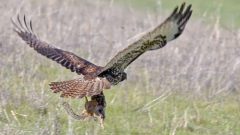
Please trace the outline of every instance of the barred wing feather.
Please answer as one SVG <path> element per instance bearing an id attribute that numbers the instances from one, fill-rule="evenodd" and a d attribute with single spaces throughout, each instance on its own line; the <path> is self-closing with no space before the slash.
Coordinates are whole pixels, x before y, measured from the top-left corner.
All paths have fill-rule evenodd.
<path id="1" fill-rule="evenodd" d="M 183 3 L 180 8 L 176 7 L 170 16 L 161 24 L 151 31 L 142 36 L 141 38 L 131 44 L 126 48 L 118 53 L 113 59 L 111 59 L 109 63 L 103 68 L 102 72 L 109 70 L 113 70 L 122 71 L 130 64 L 141 55 L 145 52 L 149 50 L 153 50 L 158 49 L 164 47 L 167 43 L 168 42 L 177 38 L 183 31 L 187 22 L 192 14 L 191 5 L 189 5 L 185 10 L 185 3 Z"/>
<path id="2" fill-rule="evenodd" d="M 12 20 L 12 22 L 15 27 L 15 31 L 30 47 L 34 48 L 34 50 L 43 55 L 55 61 L 73 72 L 75 72 L 78 74 L 86 75 L 89 74 L 93 74 L 102 68 L 99 66 L 97 66 L 84 59 L 79 57 L 73 53 L 56 48 L 41 40 L 34 34 L 31 20 L 29 24 L 27 24 L 25 16 L 24 17 L 24 21 L 22 22 L 18 16 L 17 20 L 17 24 L 16 22 Z"/>
<path id="3" fill-rule="evenodd" d="M 105 78 L 96 77 L 96 78 L 90 80 L 86 80 L 82 78 L 67 81 L 59 82 L 52 82 L 50 85 L 50 89 L 55 93 L 61 92 L 61 97 L 64 97 L 81 98 L 85 96 L 93 96 L 99 94 L 105 89 L 110 89 L 111 85 Z"/>

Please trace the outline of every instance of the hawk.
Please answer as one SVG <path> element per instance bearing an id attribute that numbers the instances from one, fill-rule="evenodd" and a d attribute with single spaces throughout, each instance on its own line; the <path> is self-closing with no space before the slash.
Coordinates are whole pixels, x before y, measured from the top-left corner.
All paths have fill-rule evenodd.
<path id="1" fill-rule="evenodd" d="M 128 75 L 124 71 L 129 65 L 141 55 L 147 51 L 156 50 L 165 46 L 170 41 L 175 39 L 180 36 L 184 29 L 192 13 L 191 4 L 186 7 L 184 2 L 180 7 L 176 7 L 171 14 L 163 23 L 159 25 L 149 32 L 145 34 L 139 39 L 129 45 L 128 47 L 121 51 L 114 57 L 104 66 L 99 66 L 92 63 L 78 56 L 73 53 L 57 48 L 38 38 L 33 30 L 31 19 L 27 24 L 25 14 L 22 21 L 19 16 L 18 16 L 16 21 L 12 20 L 14 27 L 14 31 L 31 47 L 37 52 L 46 57 L 55 61 L 71 71 L 83 76 L 76 79 L 70 80 L 69 81 L 55 82 L 50 83 L 50 89 L 55 93 L 61 93 L 61 97 L 84 98 L 82 97 L 90 96 L 92 101 L 94 101 L 95 109 L 93 106 L 93 110 L 104 119 L 105 117 L 105 110 L 104 112 L 106 106 L 105 97 L 103 93 L 103 90 L 112 88 L 110 86 L 116 85 L 126 79 Z"/>

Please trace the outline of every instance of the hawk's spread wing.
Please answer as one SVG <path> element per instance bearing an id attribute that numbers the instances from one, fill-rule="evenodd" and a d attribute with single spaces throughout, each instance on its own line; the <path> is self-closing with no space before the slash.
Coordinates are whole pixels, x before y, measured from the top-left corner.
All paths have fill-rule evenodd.
<path id="1" fill-rule="evenodd" d="M 24 15 L 24 23 L 21 21 L 20 20 L 18 15 L 17 22 L 19 23 L 15 23 L 12 19 L 12 21 L 15 27 L 15 29 L 14 29 L 21 38 L 31 47 L 39 53 L 55 61 L 73 72 L 78 72 L 76 73 L 85 75 L 89 74 L 92 74 L 102 68 L 98 66 L 97 66 L 82 58 L 81 58 L 70 52 L 69 52 L 56 48 L 41 40 L 34 34 L 31 21 L 30 20 L 29 26 L 26 22 L 26 19 Z"/>
<path id="2" fill-rule="evenodd" d="M 52 82 L 50 85 L 50 86 L 54 93 L 62 92 L 61 93 L 61 97 L 64 97 L 81 98 L 85 96 L 92 96 L 100 94 L 104 89 L 109 89 L 111 86 L 110 82 L 105 78 L 96 77 L 96 78 L 90 80 L 86 80 L 81 78 L 67 81 L 59 82 Z"/>
<path id="3" fill-rule="evenodd" d="M 163 47 L 170 41 L 177 38 L 183 31 L 187 22 L 192 14 L 191 5 L 189 5 L 185 10 L 185 3 L 183 3 L 180 8 L 176 7 L 170 16 L 161 24 L 151 31 L 142 36 L 140 39 L 131 44 L 125 49 L 120 52 L 112 59 L 111 59 L 109 63 L 104 67 L 103 72 L 110 69 L 117 71 L 122 71 L 132 62 L 142 54 L 147 51 L 150 50 L 154 50 Z"/>

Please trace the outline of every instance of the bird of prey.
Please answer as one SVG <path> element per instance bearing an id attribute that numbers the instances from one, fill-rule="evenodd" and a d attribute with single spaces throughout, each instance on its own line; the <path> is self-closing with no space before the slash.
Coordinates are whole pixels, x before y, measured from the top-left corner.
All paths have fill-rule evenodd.
<path id="1" fill-rule="evenodd" d="M 57 48 L 38 38 L 34 33 L 31 21 L 27 22 L 24 14 L 23 20 L 18 16 L 16 21 L 12 20 L 15 29 L 14 30 L 25 42 L 37 52 L 58 63 L 76 73 L 83 76 L 77 79 L 69 80 L 70 81 L 54 82 L 50 83 L 50 89 L 55 93 L 61 93 L 61 97 L 83 98 L 87 96 L 92 98 L 90 99 L 94 102 L 95 108 L 93 109 L 103 120 L 105 117 L 105 108 L 106 106 L 105 97 L 102 90 L 106 89 L 110 89 L 111 86 L 116 85 L 120 82 L 124 81 L 127 77 L 127 75 L 124 71 L 131 63 L 144 53 L 152 50 L 156 50 L 165 46 L 170 41 L 175 39 L 180 36 L 184 29 L 192 13 L 191 4 L 186 7 L 184 2 L 180 7 L 176 7 L 168 18 L 161 24 L 157 26 L 152 30 L 144 35 L 139 39 L 129 45 L 128 47 L 121 51 L 114 57 L 104 66 L 98 66 L 78 56 L 73 53 Z"/>

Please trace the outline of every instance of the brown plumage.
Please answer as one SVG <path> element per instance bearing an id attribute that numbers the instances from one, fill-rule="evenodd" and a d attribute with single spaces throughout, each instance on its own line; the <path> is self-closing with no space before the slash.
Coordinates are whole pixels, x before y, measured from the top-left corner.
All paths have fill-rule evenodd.
<path id="1" fill-rule="evenodd" d="M 97 77 L 95 78 L 90 80 L 86 80 L 79 78 L 81 79 L 76 79 L 67 81 L 59 82 L 53 82 L 50 84 L 51 88 L 54 93 L 62 92 L 61 95 L 61 97 L 68 97 L 77 98 L 81 98 L 85 96 L 91 96 L 95 95 L 100 94 L 103 89 L 109 89 L 111 85 L 106 79 L 107 78 L 101 78 Z"/>
<path id="2" fill-rule="evenodd" d="M 97 66 L 86 60 L 70 52 L 59 49 L 54 47 L 43 41 L 39 39 L 38 38 L 33 31 L 32 24 L 31 20 L 29 24 L 29 26 L 26 21 L 26 17 L 24 15 L 23 21 L 24 19 L 24 25 L 18 16 L 17 18 L 18 24 L 13 21 L 12 21 L 15 27 L 15 32 L 31 47 L 36 51 L 41 54 L 55 61 L 73 72 L 75 72 L 80 75 L 91 75 L 95 73 L 103 67 Z"/>
<path id="3" fill-rule="evenodd" d="M 101 109 L 98 108 L 99 112 L 104 113 L 104 109 L 106 106 L 105 98 L 103 92 L 104 89 L 109 89 L 111 85 L 115 85 L 127 78 L 127 75 L 124 71 L 127 67 L 130 64 L 145 52 L 158 49 L 164 47 L 168 42 L 177 38 L 183 31 L 192 13 L 191 4 L 185 8 L 185 2 L 179 7 L 181 8 L 176 7 L 170 16 L 161 24 L 152 30 L 143 35 L 143 36 L 131 44 L 125 49 L 121 51 L 107 63 L 105 67 L 98 66 L 70 52 L 59 49 L 41 40 L 37 37 L 33 31 L 32 22 L 27 23 L 25 15 L 22 22 L 19 16 L 17 18 L 17 23 L 14 21 L 12 21 L 15 27 L 16 33 L 31 47 L 36 51 L 41 54 L 55 61 L 73 72 L 75 72 L 80 75 L 84 77 L 68 81 L 58 82 L 51 82 L 50 87 L 54 93 L 60 92 L 62 97 L 81 98 L 85 96 L 91 96 L 91 99 L 97 101 L 98 105 Z"/>

